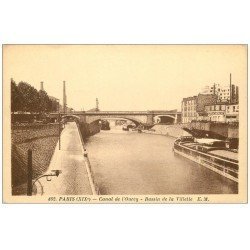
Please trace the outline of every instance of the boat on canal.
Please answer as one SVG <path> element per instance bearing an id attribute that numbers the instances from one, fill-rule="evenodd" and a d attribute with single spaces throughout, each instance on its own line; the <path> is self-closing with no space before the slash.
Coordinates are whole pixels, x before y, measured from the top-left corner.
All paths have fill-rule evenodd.
<path id="1" fill-rule="evenodd" d="M 101 121 L 101 130 L 110 130 L 110 126 L 109 122 L 105 120 L 106 121 Z"/>
<path id="2" fill-rule="evenodd" d="M 225 177 L 238 183 L 238 154 L 233 150 L 228 149 L 226 146 L 226 142 L 221 140 L 206 138 L 201 138 L 199 139 L 192 136 L 183 136 L 175 140 L 173 148 L 174 153 L 182 156 L 207 168 Z"/>

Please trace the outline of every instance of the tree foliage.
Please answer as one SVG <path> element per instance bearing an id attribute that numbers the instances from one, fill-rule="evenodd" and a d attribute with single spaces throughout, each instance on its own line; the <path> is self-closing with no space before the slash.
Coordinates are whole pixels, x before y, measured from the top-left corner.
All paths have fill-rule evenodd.
<path id="1" fill-rule="evenodd" d="M 11 81 L 11 112 L 16 112 L 14 111 L 22 110 L 22 98 L 21 93 L 20 93 L 18 88 L 14 80 L 12 78 Z"/>
<path id="2" fill-rule="evenodd" d="M 59 104 L 55 101 L 50 99 L 46 91 L 41 90 L 39 91 L 29 84 L 21 81 L 17 86 L 13 79 L 12 81 L 11 79 L 11 111 L 14 112 L 19 111 L 35 113 L 42 113 L 56 111 Z"/>

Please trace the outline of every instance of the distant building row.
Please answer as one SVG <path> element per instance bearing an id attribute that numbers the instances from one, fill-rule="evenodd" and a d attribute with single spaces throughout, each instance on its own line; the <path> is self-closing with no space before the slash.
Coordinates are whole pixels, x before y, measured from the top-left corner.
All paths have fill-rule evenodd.
<path id="1" fill-rule="evenodd" d="M 239 92 L 238 87 L 230 83 L 228 86 L 220 86 L 219 84 L 215 84 L 212 86 L 206 86 L 201 93 L 196 96 L 189 97 L 183 98 L 182 103 L 182 123 L 188 123 L 194 120 L 200 121 L 227 122 L 235 122 L 239 121 Z"/>

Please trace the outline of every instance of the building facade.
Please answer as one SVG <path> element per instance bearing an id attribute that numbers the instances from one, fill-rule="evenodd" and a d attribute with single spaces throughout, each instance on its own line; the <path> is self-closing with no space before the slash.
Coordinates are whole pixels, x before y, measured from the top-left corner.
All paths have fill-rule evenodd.
<path id="1" fill-rule="evenodd" d="M 197 96 L 193 96 L 191 97 L 183 98 L 182 103 L 182 123 L 188 123 L 192 121 L 192 120 L 196 120 L 197 116 L 196 108 L 197 106 Z"/>
<path id="2" fill-rule="evenodd" d="M 231 73 L 230 76 L 230 83 L 226 85 L 214 84 L 209 86 L 205 86 L 202 91 L 201 93 L 206 93 L 207 94 L 209 93 L 214 95 L 217 97 L 215 103 L 207 103 L 205 106 L 205 111 L 203 115 L 200 120 L 204 120 L 216 122 L 238 122 L 239 120 L 239 87 L 234 84 L 232 84 Z"/>
<path id="3" fill-rule="evenodd" d="M 197 97 L 197 104 L 196 111 L 198 115 L 197 116 L 197 120 L 207 120 L 207 114 L 204 106 L 214 104 L 217 102 L 217 96 L 213 94 L 199 94 Z"/>
<path id="4" fill-rule="evenodd" d="M 226 110 L 225 114 L 226 118 L 226 122 L 238 122 L 239 120 L 239 104 L 230 104 L 226 106 Z"/>
<path id="5" fill-rule="evenodd" d="M 226 122 L 225 114 L 226 108 L 226 104 L 224 103 L 218 103 L 211 105 L 207 105 L 205 106 L 205 110 L 207 114 L 207 119 L 208 121 L 219 122 Z"/>
<path id="6" fill-rule="evenodd" d="M 229 104 L 221 103 L 217 103 L 214 105 L 206 105 L 205 108 L 207 115 L 208 121 L 219 122 L 238 122 L 239 120 L 239 105 L 237 104 Z"/>
<path id="7" fill-rule="evenodd" d="M 239 95 L 238 90 L 238 86 L 237 86 L 233 84 L 223 85 L 218 84 L 214 84 L 210 86 L 206 86 L 202 89 L 201 94 L 213 94 L 217 96 L 217 101 L 219 102 L 223 102 L 238 103 Z"/>
<path id="8" fill-rule="evenodd" d="M 216 103 L 217 99 L 217 96 L 212 94 L 200 94 L 197 96 L 190 97 L 186 98 L 183 98 L 182 105 L 182 123 L 188 123 L 194 120 L 202 120 L 206 119 L 207 114 L 205 110 L 205 106 L 208 105 Z"/>

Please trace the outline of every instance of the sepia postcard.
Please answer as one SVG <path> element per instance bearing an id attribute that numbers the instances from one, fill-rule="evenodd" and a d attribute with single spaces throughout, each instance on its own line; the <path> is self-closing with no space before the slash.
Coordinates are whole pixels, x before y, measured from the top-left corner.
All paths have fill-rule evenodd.
<path id="1" fill-rule="evenodd" d="M 3 58 L 3 203 L 10 203 L 150 203 L 195 203 L 199 204 L 216 203 L 247 203 L 247 78 L 248 46 L 244 44 L 192 45 L 68 45 L 15 45 L 7 44 L 2 46 Z"/>

